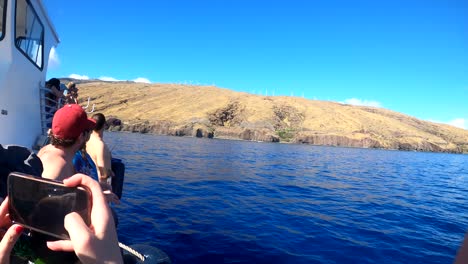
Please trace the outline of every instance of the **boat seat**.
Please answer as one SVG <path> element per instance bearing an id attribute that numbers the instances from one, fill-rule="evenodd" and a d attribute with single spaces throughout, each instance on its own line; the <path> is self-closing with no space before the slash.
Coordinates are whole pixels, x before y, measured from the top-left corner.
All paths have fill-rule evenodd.
<path id="1" fill-rule="evenodd" d="M 7 194 L 7 180 L 9 173 L 14 172 L 19 172 L 36 176 L 41 177 L 43 169 L 43 166 L 41 161 L 37 155 L 27 148 L 25 147 L 14 145 L 10 145 L 2 146 L 0 143 L 0 197 L 4 198 Z"/>

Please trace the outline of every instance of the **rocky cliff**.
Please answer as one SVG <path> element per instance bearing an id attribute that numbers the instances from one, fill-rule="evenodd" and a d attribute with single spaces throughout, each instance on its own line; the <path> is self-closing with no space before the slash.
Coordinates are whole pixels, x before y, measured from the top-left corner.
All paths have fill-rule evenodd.
<path id="1" fill-rule="evenodd" d="M 125 82 L 78 81 L 81 105 L 86 105 L 86 98 L 90 98 L 91 103 L 95 105 L 95 112 L 102 112 L 108 117 L 114 118 L 110 130 L 116 130 L 182 136 L 236 139 L 260 141 L 297 143 L 321 145 L 425 151 L 461 153 L 468 153 L 468 131 L 447 125 L 428 122 L 386 109 L 342 104 L 334 102 L 313 100 L 295 97 L 253 95 L 210 86 L 181 85 L 177 84 L 148 84 Z"/>

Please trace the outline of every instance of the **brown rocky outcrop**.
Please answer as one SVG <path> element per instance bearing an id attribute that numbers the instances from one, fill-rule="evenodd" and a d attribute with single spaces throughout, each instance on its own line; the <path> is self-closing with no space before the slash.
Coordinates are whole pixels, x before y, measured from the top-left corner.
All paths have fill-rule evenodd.
<path id="1" fill-rule="evenodd" d="M 330 146 L 343 146 L 348 147 L 371 148 L 381 148 L 383 147 L 380 142 L 369 137 L 359 138 L 353 138 L 346 136 L 335 135 L 323 134 L 308 134 L 300 133 L 295 137 L 293 142 L 295 143 L 308 144 Z"/>
<path id="2" fill-rule="evenodd" d="M 253 141 L 275 142 L 279 142 L 280 140 L 278 136 L 274 134 L 271 130 L 263 129 L 259 129 L 255 130 L 238 127 L 229 128 L 223 127 L 217 127 L 215 131 L 215 138 L 233 139 L 237 139 Z"/>
<path id="3" fill-rule="evenodd" d="M 107 127 L 120 126 L 122 125 L 122 121 L 119 119 L 115 117 L 108 117 L 106 121 L 106 123 Z"/>

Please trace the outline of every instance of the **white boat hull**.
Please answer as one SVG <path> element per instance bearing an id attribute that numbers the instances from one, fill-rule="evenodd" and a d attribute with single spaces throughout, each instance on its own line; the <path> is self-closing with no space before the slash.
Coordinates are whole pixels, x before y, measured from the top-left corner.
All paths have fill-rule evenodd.
<path id="1" fill-rule="evenodd" d="M 32 148 L 37 137 L 43 133 L 43 128 L 41 120 L 41 89 L 45 84 L 46 73 L 48 65 L 48 59 L 52 47 L 58 44 L 59 40 L 52 25 L 50 23 L 41 1 L 30 1 L 30 4 L 42 25 L 43 31 L 43 42 L 40 67 L 28 58 L 15 44 L 15 14 L 16 0 L 9 0 L 6 6 L 6 15 L 4 36 L 0 43 L 0 144 L 15 144 L 27 147 Z M 20 12 L 17 16 L 21 16 Z M 26 3 L 23 1 L 19 3 Z"/>

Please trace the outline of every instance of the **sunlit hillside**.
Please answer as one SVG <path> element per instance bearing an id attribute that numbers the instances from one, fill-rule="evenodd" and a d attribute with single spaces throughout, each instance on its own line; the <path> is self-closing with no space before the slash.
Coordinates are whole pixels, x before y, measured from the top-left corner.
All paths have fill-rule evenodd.
<path id="1" fill-rule="evenodd" d="M 111 129 L 147 133 L 188 136 L 240 139 L 260 141 L 302 143 L 307 144 L 424 151 L 468 153 L 468 130 L 424 121 L 396 112 L 380 108 L 355 106 L 325 101 L 311 100 L 295 97 L 254 95 L 211 86 L 202 86 L 171 84 L 148 84 L 128 82 L 113 82 L 87 81 L 78 84 L 81 104 L 86 105 L 85 98 L 90 97 L 91 103 L 95 105 L 95 112 L 102 112 L 108 117 L 113 117 L 122 120 L 120 125 L 117 121 Z"/>

